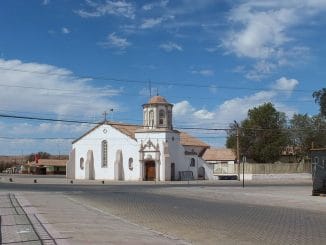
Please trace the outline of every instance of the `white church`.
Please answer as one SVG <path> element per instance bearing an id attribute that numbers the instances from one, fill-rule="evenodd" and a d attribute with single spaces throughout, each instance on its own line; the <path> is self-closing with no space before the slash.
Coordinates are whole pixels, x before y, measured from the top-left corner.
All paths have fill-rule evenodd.
<path id="1" fill-rule="evenodd" d="M 172 120 L 172 106 L 163 96 L 153 96 L 149 102 L 143 105 L 143 126 L 117 123 L 106 121 L 98 125 L 77 139 L 72 144 L 72 148 L 67 166 L 67 178 L 72 179 L 109 180 L 150 181 L 163 181 L 193 179 L 209 179 L 213 178 L 210 167 L 202 158 L 204 153 L 210 146 L 196 138 L 186 133 L 178 131 L 173 129 Z"/>

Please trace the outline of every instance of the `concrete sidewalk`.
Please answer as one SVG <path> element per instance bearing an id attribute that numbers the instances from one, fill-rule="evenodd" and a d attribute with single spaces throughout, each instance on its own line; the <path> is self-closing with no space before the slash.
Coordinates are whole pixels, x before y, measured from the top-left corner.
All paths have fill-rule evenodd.
<path id="1" fill-rule="evenodd" d="M 87 205 L 79 203 L 78 201 L 59 193 L 53 194 L 49 194 L 37 192 L 12 193 L 4 192 L 0 192 L 1 198 L 0 207 L 1 223 L 1 236 L 0 244 L 32 244 L 42 244 L 41 240 L 46 244 L 77 244 L 75 245 L 90 244 L 188 244 L 184 241 L 180 240 L 129 222 L 125 220 Z M 9 199 L 15 195 L 18 204 Z M 19 211 L 19 206 L 23 209 Z M 36 217 L 33 221 L 32 217 Z"/>

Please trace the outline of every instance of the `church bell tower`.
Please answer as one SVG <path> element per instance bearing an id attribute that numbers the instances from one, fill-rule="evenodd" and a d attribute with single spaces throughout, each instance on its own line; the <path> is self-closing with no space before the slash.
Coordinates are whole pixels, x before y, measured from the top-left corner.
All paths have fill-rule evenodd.
<path id="1" fill-rule="evenodd" d="M 149 102 L 143 105 L 143 123 L 144 129 L 155 130 L 159 129 L 160 130 L 171 130 L 173 129 L 172 122 L 172 109 L 173 105 L 168 102 L 167 101 L 164 97 L 158 95 L 153 97 L 149 100 Z"/>

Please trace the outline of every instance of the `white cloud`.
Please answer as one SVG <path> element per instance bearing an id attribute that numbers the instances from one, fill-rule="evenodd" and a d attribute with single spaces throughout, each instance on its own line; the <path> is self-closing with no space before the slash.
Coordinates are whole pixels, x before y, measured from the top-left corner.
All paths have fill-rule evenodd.
<path id="1" fill-rule="evenodd" d="M 142 24 L 140 26 L 141 29 L 147 29 L 152 28 L 159 25 L 164 22 L 170 19 L 174 19 L 174 16 L 163 16 L 165 17 L 153 18 L 144 19 Z"/>
<path id="2" fill-rule="evenodd" d="M 254 107 L 270 101 L 277 95 L 274 91 L 261 91 L 249 96 L 246 96 L 242 98 L 236 98 L 225 101 L 225 102 L 218 106 L 216 113 L 216 118 L 218 118 L 219 122 L 226 123 L 232 123 L 234 120 L 239 121 L 243 120 L 246 117 L 248 110 Z"/>
<path id="3" fill-rule="evenodd" d="M 270 90 L 259 91 L 250 95 L 242 97 L 238 97 L 224 101 L 224 102 L 217 106 L 212 110 L 208 110 L 204 108 L 200 108 L 198 109 L 192 106 L 189 101 L 184 100 L 175 104 L 173 110 L 173 115 L 176 123 L 182 125 L 208 127 L 220 127 L 222 125 L 226 126 L 234 121 L 242 121 L 247 115 L 248 110 L 268 102 L 272 102 L 277 110 L 284 112 L 290 117 L 296 112 L 296 109 L 283 104 L 281 101 L 284 97 L 284 94 L 290 95 L 293 90 L 300 83 L 295 79 L 289 79 L 282 77 L 274 82 Z M 284 90 L 284 92 L 280 94 L 280 90 Z"/>
<path id="4" fill-rule="evenodd" d="M 261 60 L 259 61 L 253 65 L 252 69 L 249 69 L 251 70 L 245 72 L 245 77 L 251 80 L 259 81 L 276 70 L 277 69 L 277 65 L 272 62 L 269 62 L 265 60 Z"/>
<path id="5" fill-rule="evenodd" d="M 71 31 L 66 27 L 62 27 L 61 30 L 62 33 L 65 34 L 69 34 Z"/>
<path id="6" fill-rule="evenodd" d="M 2 88 L 0 91 L 0 106 L 2 110 L 45 113 L 54 113 L 57 117 L 74 114 L 83 115 L 92 115 L 96 112 L 100 112 L 109 107 L 117 107 L 116 103 L 111 101 L 111 97 L 120 93 L 119 90 L 109 87 L 104 87 L 98 88 L 91 85 L 91 79 L 81 79 L 77 77 L 69 70 L 45 64 L 33 63 L 25 63 L 19 60 L 6 60 L 0 59 L 0 67 L 1 71 L 0 84 Z"/>
<path id="7" fill-rule="evenodd" d="M 142 29 L 146 29 L 151 28 L 162 23 L 163 19 L 164 18 L 151 18 L 143 20 L 143 22 L 140 27 Z"/>
<path id="8" fill-rule="evenodd" d="M 241 24 L 242 28 L 237 31 L 230 31 L 223 43 L 223 47 L 240 57 L 245 56 L 243 57 L 265 59 L 277 54 L 282 45 L 291 39 L 286 35 L 286 29 L 297 22 L 297 17 L 295 13 L 292 9 L 286 9 L 257 11 L 244 4 L 233 10 L 230 16 L 230 21 Z"/>
<path id="9" fill-rule="evenodd" d="M 143 10 L 147 11 L 151 10 L 156 7 L 166 7 L 168 5 L 169 1 L 170 0 L 161 0 L 163 1 L 155 2 L 143 5 L 142 8 Z"/>
<path id="10" fill-rule="evenodd" d="M 213 112 L 209 112 L 209 111 L 205 109 L 201 109 L 196 111 L 193 113 L 194 116 L 200 120 L 210 120 L 214 118 L 215 113 Z"/>
<path id="11" fill-rule="evenodd" d="M 107 38 L 105 42 L 98 43 L 104 47 L 109 48 L 116 48 L 120 50 L 120 51 L 124 51 L 127 47 L 131 46 L 131 42 L 127 42 L 129 41 L 125 38 L 120 37 L 115 34 L 115 31 L 107 36 Z"/>
<path id="12" fill-rule="evenodd" d="M 295 88 L 296 88 L 299 83 L 298 80 L 294 79 L 287 79 L 286 77 L 282 77 L 276 81 L 272 88 L 277 91 L 279 92 L 283 92 L 284 93 L 288 96 L 290 96 Z"/>
<path id="13" fill-rule="evenodd" d="M 171 42 L 166 42 L 168 43 L 162 43 L 159 47 L 165 51 L 168 52 L 170 52 L 174 50 L 180 51 L 184 51 L 183 50 L 182 46 L 179 45 L 175 43 Z"/>
<path id="14" fill-rule="evenodd" d="M 45 64 L 35 63 L 26 63 L 19 60 L 8 60 L 0 59 L 0 68 L 1 72 L 0 83 L 0 112 L 4 114 L 46 118 L 61 119 L 81 120 L 97 122 L 102 119 L 101 113 L 108 108 L 115 108 L 119 109 L 119 105 L 112 100 L 112 97 L 119 94 L 121 90 L 112 88 L 110 86 L 102 87 L 93 87 L 91 79 L 81 79 L 77 77 L 69 70 Z M 61 152 L 67 154 L 71 146 L 71 140 L 28 140 L 23 138 L 39 137 L 49 138 L 53 137 L 58 138 L 74 137 L 79 136 L 88 129 L 95 125 L 85 124 L 70 124 L 54 122 L 26 121 L 13 121 L 1 120 L 0 127 L 3 136 L 8 136 L 14 139 L 0 140 L 0 154 L 21 154 L 21 149 L 25 149 L 25 153 L 40 151 L 48 151 L 53 152 L 58 146 L 62 147 Z"/>
<path id="15" fill-rule="evenodd" d="M 302 0 L 296 1 L 290 1 L 270 0 L 262 1 L 250 0 L 235 6 L 229 13 L 229 19 L 231 27 L 222 41 L 220 47 L 224 48 L 229 54 L 232 53 L 239 57 L 252 58 L 255 62 L 244 75 L 249 79 L 256 80 L 260 80 L 274 72 L 280 67 L 285 66 L 292 66 L 298 63 L 298 53 L 304 54 L 300 60 L 304 62 L 309 54 L 309 48 L 301 46 L 292 34 L 291 30 L 303 22 L 308 20 L 312 17 L 321 12 L 326 10 L 326 5 L 324 0 L 314 0 L 306 1 Z"/>
<path id="16" fill-rule="evenodd" d="M 179 117 L 186 116 L 187 116 L 187 114 L 193 113 L 195 110 L 190 104 L 188 101 L 185 100 L 178 103 L 174 104 L 173 111 L 173 116 L 177 118 Z"/>
<path id="17" fill-rule="evenodd" d="M 198 74 L 204 76 L 213 76 L 215 74 L 214 70 L 208 69 L 203 69 L 199 70 L 192 70 L 191 73 L 194 74 Z"/>
<path id="18" fill-rule="evenodd" d="M 98 2 L 91 0 L 86 0 L 86 4 L 89 10 L 82 9 L 74 11 L 79 15 L 79 16 L 84 18 L 99 17 L 107 15 L 111 15 L 120 16 L 127 18 L 134 19 L 135 17 L 135 12 L 136 10 L 134 5 L 123 0 L 112 1 L 108 0 L 107 0 L 103 3 Z"/>

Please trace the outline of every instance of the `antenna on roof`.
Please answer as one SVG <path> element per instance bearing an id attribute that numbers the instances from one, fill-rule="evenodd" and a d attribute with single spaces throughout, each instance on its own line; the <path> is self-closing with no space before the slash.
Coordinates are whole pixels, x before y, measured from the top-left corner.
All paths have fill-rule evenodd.
<path id="1" fill-rule="evenodd" d="M 150 100 L 152 96 L 151 93 L 151 81 L 149 79 L 149 90 Z"/>
<path id="2" fill-rule="evenodd" d="M 104 115 L 104 122 L 108 121 L 107 120 L 107 115 L 110 113 L 106 110 L 101 114 Z M 110 108 L 109 111 L 112 112 L 115 110 L 112 108 Z"/>
<path id="3" fill-rule="evenodd" d="M 159 96 L 159 91 L 157 87 L 157 96 Z"/>
<path id="4" fill-rule="evenodd" d="M 101 114 L 104 115 L 104 122 L 108 121 L 107 120 L 107 113 L 108 115 L 107 111 L 105 111 Z"/>

